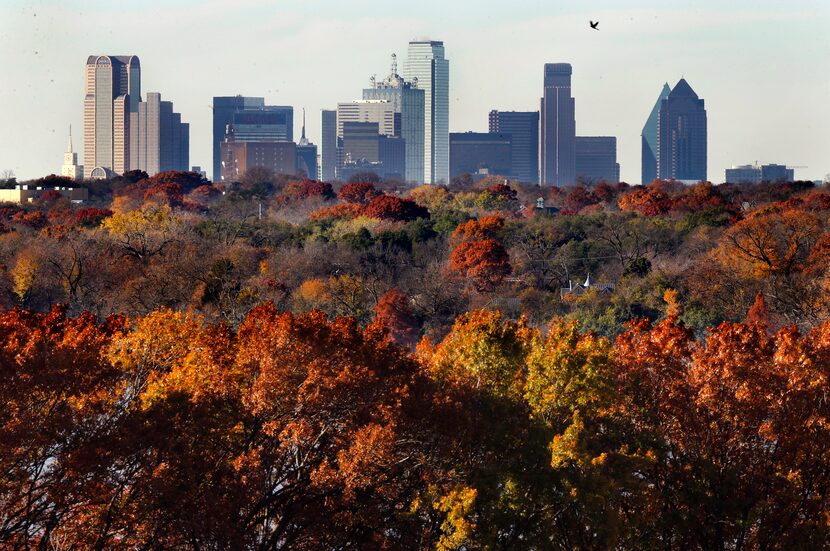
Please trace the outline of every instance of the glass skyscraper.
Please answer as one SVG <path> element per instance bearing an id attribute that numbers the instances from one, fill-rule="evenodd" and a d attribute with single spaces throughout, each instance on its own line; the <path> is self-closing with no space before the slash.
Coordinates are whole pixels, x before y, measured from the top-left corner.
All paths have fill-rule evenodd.
<path id="1" fill-rule="evenodd" d="M 703 100 L 699 98 L 685 79 L 681 79 L 672 90 L 668 97 L 662 100 L 658 116 L 657 157 L 658 178 L 669 180 L 694 181 L 705 181 L 707 177 L 707 116 Z"/>
<path id="2" fill-rule="evenodd" d="M 512 136 L 512 172 L 509 176 L 525 183 L 539 183 L 539 112 L 531 112 L 499 111 L 493 109 L 489 114 L 489 132 L 508 134 Z"/>
<path id="3" fill-rule="evenodd" d="M 657 123 L 659 111 L 663 100 L 669 96 L 671 89 L 666 82 L 642 130 L 642 183 L 647 184 L 653 182 L 657 177 L 657 141 L 658 128 Z"/>
<path id="4" fill-rule="evenodd" d="M 333 181 L 336 177 L 335 172 L 337 164 L 337 119 L 335 110 L 322 110 L 321 121 L 321 179 L 326 182 Z"/>
<path id="5" fill-rule="evenodd" d="M 565 63 L 549 63 L 544 65 L 544 94 L 541 100 L 540 123 L 541 183 L 545 185 L 566 186 L 575 184 L 575 101 L 571 94 L 571 85 L 572 65 Z"/>
<path id="6" fill-rule="evenodd" d="M 422 40 L 414 40 L 409 43 L 407 59 L 404 72 L 405 79 L 424 92 L 424 183 L 449 183 L 449 63 L 445 56 L 444 44 L 440 41 Z"/>

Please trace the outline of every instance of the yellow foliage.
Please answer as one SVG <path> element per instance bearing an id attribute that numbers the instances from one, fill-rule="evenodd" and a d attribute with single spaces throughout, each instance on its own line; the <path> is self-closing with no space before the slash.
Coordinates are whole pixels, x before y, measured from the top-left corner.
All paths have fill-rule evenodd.
<path id="1" fill-rule="evenodd" d="M 20 300 L 24 300 L 33 286 L 38 268 L 38 262 L 34 254 L 28 250 L 24 250 L 19 253 L 15 266 L 12 271 L 13 286 L 13 290 Z"/>
<path id="2" fill-rule="evenodd" d="M 441 526 L 441 535 L 435 547 L 437 551 L 449 551 L 458 549 L 470 541 L 470 537 L 474 531 L 476 526 L 470 519 L 477 496 L 477 491 L 473 488 L 458 485 L 447 494 L 439 499 L 433 506 L 437 512 L 446 514 Z"/>

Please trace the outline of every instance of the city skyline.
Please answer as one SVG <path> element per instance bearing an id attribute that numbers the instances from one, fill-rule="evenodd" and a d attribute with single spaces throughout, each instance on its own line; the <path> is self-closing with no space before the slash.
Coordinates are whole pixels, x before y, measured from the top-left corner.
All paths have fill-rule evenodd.
<path id="1" fill-rule="evenodd" d="M 820 32 L 830 18 L 830 6 L 810 0 L 783 8 L 771 1 L 753 2 L 753 11 L 720 8 L 711 1 L 666 9 L 655 2 L 633 2 L 633 8 L 615 8 L 611 2 L 599 2 L 591 11 L 567 1 L 556 7 L 520 6 L 513 10 L 498 1 L 487 14 L 476 13 L 467 2 L 445 7 L 446 13 L 440 18 L 425 4 L 417 14 L 413 8 L 385 8 L 378 2 L 360 2 L 364 10 L 347 10 L 330 2 L 312 2 L 314 6 L 274 9 L 273 3 L 247 0 L 223 23 L 232 30 L 251 24 L 253 33 L 281 29 L 280 38 L 265 34 L 252 46 L 204 43 L 169 35 L 174 27 L 189 21 L 206 34 L 218 28 L 214 19 L 222 4 L 174 2 L 168 20 L 138 35 L 108 31 L 79 33 L 80 28 L 115 28 L 116 11 L 137 24 L 150 21 L 153 2 L 116 7 L 97 2 L 64 4 L 19 2 L 0 8 L 0 61 L 11 84 L 0 90 L 3 122 L 15 131 L 0 137 L 0 170 L 12 169 L 21 180 L 59 171 L 68 124 L 82 129 L 83 74 L 77 68 L 91 52 L 138 55 L 142 65 L 142 89 L 162 91 L 191 124 L 191 163 L 211 167 L 211 97 L 240 94 L 266 97 L 266 103 L 306 108 L 308 140 L 320 144 L 320 110 L 354 97 L 395 51 L 403 59 L 407 41 L 422 34 L 443 42 L 452 65 L 449 132 L 487 131 L 489 110 L 531 111 L 538 107 L 540 67 L 547 62 L 569 62 L 574 68 L 572 87 L 576 103 L 577 135 L 616 135 L 622 180 L 640 183 L 641 129 L 661 84 L 686 77 L 706 103 L 710 118 L 708 176 L 716 183 L 727 167 L 755 161 L 808 166 L 797 171 L 796 178 L 817 179 L 830 171 L 830 138 L 825 130 L 830 124 L 830 79 L 824 71 L 830 40 Z M 601 31 L 588 34 L 587 18 L 602 20 Z M 278 47 L 301 43 L 302 56 Z M 781 72 L 775 87 L 768 86 L 770 72 Z M 303 20 L 310 10 L 320 12 L 314 21 Z M 294 119 L 294 133 L 299 134 L 300 121 Z M 491 34 L 504 40 L 482 40 Z M 364 31 L 373 20 L 372 34 Z"/>

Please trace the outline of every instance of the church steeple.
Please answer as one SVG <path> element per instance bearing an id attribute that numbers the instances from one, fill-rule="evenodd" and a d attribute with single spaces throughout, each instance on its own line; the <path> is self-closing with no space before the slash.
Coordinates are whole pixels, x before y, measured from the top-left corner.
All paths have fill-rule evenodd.
<path id="1" fill-rule="evenodd" d="M 83 178 L 83 166 L 78 164 L 77 154 L 73 150 L 71 124 L 69 130 L 69 134 L 67 150 L 64 154 L 63 164 L 61 168 L 61 175 L 76 180 Z"/>

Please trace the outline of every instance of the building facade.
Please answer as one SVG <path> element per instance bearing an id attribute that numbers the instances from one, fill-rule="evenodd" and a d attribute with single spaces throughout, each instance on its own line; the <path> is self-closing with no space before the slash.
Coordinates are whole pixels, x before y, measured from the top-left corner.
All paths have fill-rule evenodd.
<path id="1" fill-rule="evenodd" d="M 539 112 L 521 112 L 492 110 L 489 114 L 489 132 L 511 135 L 512 141 L 512 172 L 509 176 L 522 182 L 535 184 L 539 182 Z"/>
<path id="2" fill-rule="evenodd" d="M 70 125 L 68 146 L 63 158 L 63 163 L 61 169 L 61 175 L 68 178 L 75 180 L 83 179 L 84 175 L 83 166 L 78 164 L 78 155 L 73 150 L 72 134 Z"/>
<path id="3" fill-rule="evenodd" d="M 672 90 L 666 82 L 665 83 L 657 100 L 643 128 L 641 136 L 642 151 L 641 180 L 644 185 L 653 182 L 657 177 L 658 114 L 663 100 L 667 99 Z"/>
<path id="4" fill-rule="evenodd" d="M 754 165 L 739 165 L 725 170 L 725 183 L 748 183 L 757 184 L 763 182 L 779 182 L 783 181 L 790 182 L 794 181 L 794 170 L 784 165 L 771 164 L 758 166 L 757 164 Z"/>
<path id="5" fill-rule="evenodd" d="M 334 110 L 322 110 L 321 121 L 321 179 L 326 182 L 335 181 L 338 152 L 337 154 L 337 112 Z"/>
<path id="6" fill-rule="evenodd" d="M 131 168 L 145 171 L 150 176 L 169 170 L 185 171 L 189 170 L 189 124 L 181 122 L 181 115 L 173 110 L 172 102 L 161 100 L 161 95 L 156 92 L 148 92 L 145 101 L 139 103 L 137 118 L 138 133 Z"/>
<path id="7" fill-rule="evenodd" d="M 609 183 L 618 183 L 620 178 L 620 166 L 617 162 L 616 137 L 587 137 L 577 136 L 575 142 L 575 163 L 576 183 L 590 185 L 603 181 Z"/>
<path id="8" fill-rule="evenodd" d="M 512 160 L 512 138 L 510 134 L 496 133 L 486 133 L 466 132 L 466 133 L 450 133 L 450 174 L 452 179 L 467 173 L 473 176 L 497 175 L 504 176 L 510 175 L 513 171 Z"/>
<path id="9" fill-rule="evenodd" d="M 296 147 L 297 157 L 296 165 L 297 171 L 305 174 L 307 178 L 317 181 L 318 177 L 317 154 L 317 146 L 307 140 L 305 129 L 305 111 L 303 108 L 303 120 L 301 137 L 299 142 Z"/>
<path id="10" fill-rule="evenodd" d="M 348 122 L 371 122 L 378 124 L 378 133 L 390 136 L 398 135 L 400 128 L 400 117 L 391 101 L 385 100 L 356 100 L 356 101 L 337 103 L 337 136 L 342 137 L 344 133 L 344 124 Z"/>
<path id="11" fill-rule="evenodd" d="M 404 73 L 404 78 L 418 88 L 424 91 L 424 183 L 449 183 L 449 62 L 446 58 L 443 41 L 415 40 L 409 43 Z"/>
<path id="12" fill-rule="evenodd" d="M 363 100 L 391 101 L 397 117 L 397 135 L 403 140 L 405 149 L 405 180 L 412 183 L 422 183 L 424 179 L 425 140 L 424 135 L 425 115 L 424 90 L 419 89 L 411 82 L 407 81 L 397 73 L 397 55 L 392 54 L 391 70 L 389 75 L 379 83 L 372 79 L 372 87 L 363 90 Z"/>
<path id="13" fill-rule="evenodd" d="M 540 182 L 544 185 L 565 186 L 572 185 L 575 181 L 575 101 L 571 93 L 571 84 L 572 66 L 566 63 L 549 63 L 544 66 L 544 92 L 541 100 L 540 119 Z"/>
<path id="14" fill-rule="evenodd" d="M 141 94 L 141 71 L 138 56 L 121 56 L 93 55 L 88 57 L 86 64 L 84 111 L 84 177 L 91 177 L 94 170 L 98 168 L 97 174 L 123 173 L 131 169 L 131 142 L 135 142 L 136 121 Z"/>
<path id="15" fill-rule="evenodd" d="M 235 142 L 231 132 L 220 146 L 221 162 L 221 181 L 230 182 L 237 181 L 244 177 L 248 170 L 255 167 L 267 168 L 277 174 L 295 174 L 297 167 L 297 145 L 292 142 Z"/>
<path id="16" fill-rule="evenodd" d="M 668 180 L 675 180 L 693 182 L 707 180 L 707 116 L 704 104 L 685 79 L 681 79 L 666 98 L 662 100 L 658 116 L 657 156 L 658 178 Z"/>

